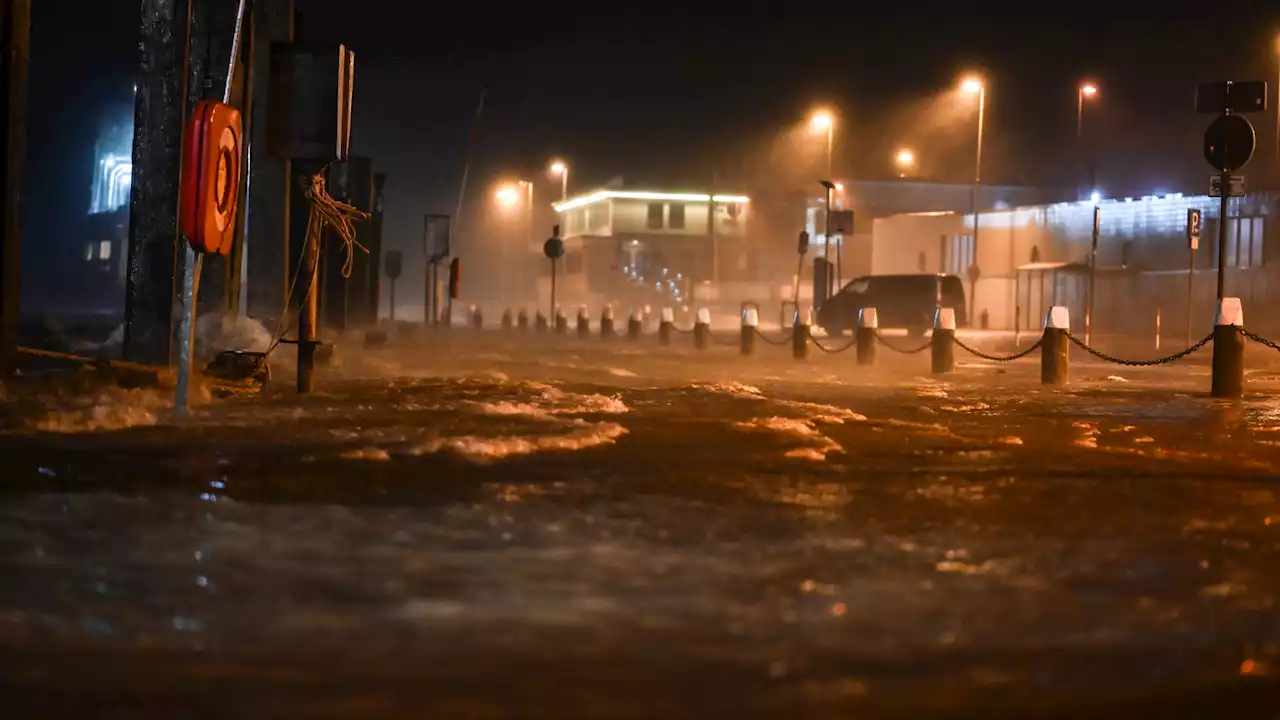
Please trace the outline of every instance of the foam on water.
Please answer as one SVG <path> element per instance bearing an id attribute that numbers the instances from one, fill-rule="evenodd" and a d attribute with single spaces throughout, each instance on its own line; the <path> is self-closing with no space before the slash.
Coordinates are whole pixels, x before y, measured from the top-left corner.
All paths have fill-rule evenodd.
<path id="1" fill-rule="evenodd" d="M 618 398 L 595 394 L 588 395 L 566 392 L 557 388 L 537 383 L 531 383 L 527 386 L 540 392 L 528 402 L 512 401 L 466 401 L 466 406 L 476 412 L 488 415 L 506 415 L 521 416 L 545 419 L 557 415 L 592 414 L 619 414 L 629 412 L 630 408 Z"/>
<path id="2" fill-rule="evenodd" d="M 817 461 L 825 460 L 829 453 L 844 451 L 841 445 L 817 430 L 812 419 L 771 416 L 756 418 L 746 421 L 734 422 L 733 427 L 746 431 L 768 431 L 783 434 L 800 440 L 805 444 L 801 447 L 792 449 L 784 453 L 784 457 Z"/>
<path id="3" fill-rule="evenodd" d="M 90 393 L 53 396 L 41 398 L 45 405 L 44 413 L 29 421 L 29 427 L 46 432 L 67 433 L 102 432 L 157 424 L 173 405 L 173 392 L 150 389 L 125 390 L 117 387 L 106 387 Z M 208 390 L 195 384 L 192 389 L 192 402 L 208 401 Z"/>
<path id="4" fill-rule="evenodd" d="M 473 435 L 436 439 L 409 449 L 409 454 L 416 455 L 444 452 L 451 452 L 473 461 L 490 461 L 548 451 L 575 451 L 610 444 L 628 431 L 622 426 L 613 422 L 590 423 L 578 419 L 566 424 L 568 431 L 552 432 L 547 434 L 487 437 Z"/>

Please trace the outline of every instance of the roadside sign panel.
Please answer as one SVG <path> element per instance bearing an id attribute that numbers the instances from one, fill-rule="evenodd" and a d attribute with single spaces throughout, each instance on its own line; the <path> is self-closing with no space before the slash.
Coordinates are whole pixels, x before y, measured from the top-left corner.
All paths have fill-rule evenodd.
<path id="1" fill-rule="evenodd" d="M 1245 195 L 1246 191 L 1245 175 L 1233 175 L 1229 177 L 1228 186 L 1228 197 L 1241 197 Z M 1210 176 L 1209 189 L 1209 197 L 1222 197 L 1221 176 L 1217 175 Z"/>
<path id="2" fill-rule="evenodd" d="M 1186 231 L 1190 250 L 1197 250 L 1201 234 L 1202 221 L 1200 209 L 1188 209 L 1187 214 L 1187 218 Z"/>

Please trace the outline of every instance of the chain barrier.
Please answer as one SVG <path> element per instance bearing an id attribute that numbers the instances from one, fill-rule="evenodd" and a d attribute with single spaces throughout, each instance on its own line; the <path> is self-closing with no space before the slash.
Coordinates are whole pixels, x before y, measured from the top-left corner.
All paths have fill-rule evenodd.
<path id="1" fill-rule="evenodd" d="M 808 337 L 818 349 L 822 352 L 830 354 L 837 354 L 848 350 L 856 345 L 856 335 L 850 338 L 848 342 L 841 346 L 835 347 L 825 347 L 820 340 L 810 332 Z"/>
<path id="2" fill-rule="evenodd" d="M 674 331 L 681 334 L 692 334 L 695 332 L 695 328 L 683 329 L 678 326 L 672 321 L 671 326 Z"/>
<path id="3" fill-rule="evenodd" d="M 787 333 L 779 340 L 774 340 L 768 337 L 757 328 L 754 328 L 754 333 L 757 336 L 769 345 L 778 346 L 784 346 L 790 343 L 794 335 L 794 329 Z"/>
<path id="4" fill-rule="evenodd" d="M 1010 355 L 1003 356 L 991 355 L 980 351 L 965 344 L 957 338 L 953 338 L 955 345 L 969 353 L 982 359 L 994 362 L 1011 362 L 1020 359 L 1029 355 L 1042 346 L 1043 336 L 1032 345 L 1026 349 Z"/>
<path id="5" fill-rule="evenodd" d="M 1280 344 L 1264 338 L 1248 331 L 1243 328 L 1239 328 L 1240 332 L 1245 338 L 1257 343 L 1261 344 L 1274 350 L 1280 351 Z"/>
<path id="6" fill-rule="evenodd" d="M 876 340 L 891 350 L 898 353 L 906 355 L 918 354 L 931 347 L 933 342 L 932 337 L 921 346 L 913 349 L 903 349 L 894 345 L 879 333 L 875 334 Z"/>
<path id="7" fill-rule="evenodd" d="M 1094 356 L 1106 362 L 1132 367 L 1146 367 L 1167 364 L 1177 361 L 1198 351 L 1213 339 L 1213 333 L 1206 335 L 1203 339 L 1186 349 L 1171 355 L 1153 360 L 1139 361 L 1126 360 L 1114 357 L 1090 347 L 1067 331 L 1066 336 L 1074 344 Z"/>

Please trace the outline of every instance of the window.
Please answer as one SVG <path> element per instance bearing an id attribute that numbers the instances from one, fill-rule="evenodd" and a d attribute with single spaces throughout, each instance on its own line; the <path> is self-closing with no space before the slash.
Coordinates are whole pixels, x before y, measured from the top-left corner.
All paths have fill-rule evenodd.
<path id="1" fill-rule="evenodd" d="M 1262 254 L 1264 227 L 1264 218 L 1260 217 L 1246 217 L 1228 219 L 1227 256 L 1227 267 L 1238 268 L 1247 268 L 1260 267 L 1263 261 Z"/>
<path id="2" fill-rule="evenodd" d="M 110 260 L 112 249 L 112 243 L 108 240 L 104 240 L 99 243 L 99 260 Z"/>
<path id="3" fill-rule="evenodd" d="M 86 246 L 86 254 L 85 261 L 92 261 L 94 258 L 94 244 L 89 242 Z"/>
<path id="4" fill-rule="evenodd" d="M 668 205 L 668 227 L 672 229 L 685 229 L 685 204 L 673 204 Z"/>
<path id="5" fill-rule="evenodd" d="M 662 229 L 664 225 L 664 204 L 660 203 L 651 203 L 648 205 L 647 224 L 647 229 Z"/>
<path id="6" fill-rule="evenodd" d="M 947 248 L 945 270 L 948 274 L 957 275 L 963 277 L 967 275 L 968 269 L 975 263 L 974 252 L 974 238 L 970 235 L 950 236 Z"/>

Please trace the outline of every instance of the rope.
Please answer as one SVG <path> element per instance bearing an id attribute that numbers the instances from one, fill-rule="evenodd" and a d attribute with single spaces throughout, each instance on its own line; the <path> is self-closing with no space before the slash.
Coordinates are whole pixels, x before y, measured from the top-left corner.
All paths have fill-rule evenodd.
<path id="1" fill-rule="evenodd" d="M 334 199 L 327 193 L 323 170 L 310 177 L 303 192 L 310 205 L 310 210 L 306 235 L 306 260 L 299 269 L 310 268 L 307 287 L 303 297 L 310 293 L 316 277 L 323 231 L 327 227 L 332 228 L 342 242 L 345 253 L 341 276 L 345 279 L 351 276 L 356 248 L 366 253 L 370 251 L 356 240 L 355 220 L 369 219 L 370 214 Z M 297 287 L 298 279 L 303 273 L 295 272 L 266 354 L 269 362 L 270 355 L 284 340 L 284 330 Z"/>
<path id="2" fill-rule="evenodd" d="M 1037 349 L 1041 347 L 1043 340 L 1043 336 L 1031 346 L 1023 350 L 1010 355 L 1000 356 L 987 354 L 965 344 L 957 338 L 953 337 L 954 343 L 965 351 L 982 359 L 994 362 L 1011 362 L 1027 356 Z"/>
<path id="3" fill-rule="evenodd" d="M 794 329 L 786 334 L 783 338 L 777 341 L 771 339 L 762 333 L 758 328 L 753 328 L 754 334 L 768 344 L 776 346 L 784 346 L 790 343 L 794 335 Z"/>
<path id="4" fill-rule="evenodd" d="M 848 342 L 841 346 L 837 347 L 827 347 L 823 345 L 817 337 L 813 335 L 811 329 L 809 333 L 809 338 L 818 349 L 822 352 L 830 354 L 837 354 L 845 351 L 856 345 L 856 335 L 850 338 Z"/>
<path id="5" fill-rule="evenodd" d="M 932 337 L 928 340 L 920 347 L 912 349 L 903 349 L 896 346 L 890 342 L 877 332 L 875 336 L 878 341 L 893 351 L 902 354 L 908 355 L 920 353 L 931 347 L 933 342 Z"/>
<path id="6" fill-rule="evenodd" d="M 1107 362 L 1132 367 L 1143 367 L 1167 364 L 1179 360 L 1196 352 L 1205 346 L 1214 337 L 1212 332 L 1206 336 L 1202 340 L 1186 349 L 1174 354 L 1153 360 L 1137 361 L 1121 359 L 1104 353 L 1089 346 L 1067 331 L 1066 336 L 1071 342 L 1092 355 Z"/>

